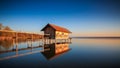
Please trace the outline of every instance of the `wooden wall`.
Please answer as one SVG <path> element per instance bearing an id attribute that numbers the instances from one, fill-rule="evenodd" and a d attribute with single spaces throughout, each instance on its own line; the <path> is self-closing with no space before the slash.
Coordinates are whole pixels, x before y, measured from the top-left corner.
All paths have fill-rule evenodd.
<path id="1" fill-rule="evenodd" d="M 58 31 L 54 32 L 56 33 L 56 39 L 68 39 L 69 37 L 69 33 Z"/>
<path id="2" fill-rule="evenodd" d="M 54 39 L 68 39 L 69 37 L 69 33 L 59 31 L 55 31 L 52 27 L 47 27 L 44 32 L 45 36 L 44 35 L 45 38 Z"/>
<path id="3" fill-rule="evenodd" d="M 49 27 L 47 27 L 44 32 L 45 36 L 43 37 L 51 39 L 55 39 L 55 30 L 53 28 Z"/>

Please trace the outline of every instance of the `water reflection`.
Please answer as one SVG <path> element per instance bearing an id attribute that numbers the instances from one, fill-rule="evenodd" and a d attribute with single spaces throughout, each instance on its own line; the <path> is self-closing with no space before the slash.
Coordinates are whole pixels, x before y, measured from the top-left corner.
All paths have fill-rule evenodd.
<path id="1" fill-rule="evenodd" d="M 99 68 L 112 68 L 110 67 L 117 68 L 114 66 L 117 66 L 120 62 L 120 39 L 72 39 L 72 44 L 69 45 L 69 43 L 59 43 L 45 44 L 41 44 L 40 41 L 40 40 L 33 41 L 29 39 L 25 42 L 16 44 L 14 39 L 14 45 L 10 47 L 11 49 L 7 48 L 10 50 L 12 50 L 12 52 L 8 52 L 0 53 L 0 58 L 3 61 L 0 61 L 0 65 L 2 65 L 2 68 L 6 68 L 10 67 L 15 68 L 21 67 L 19 68 L 59 68 L 57 67 L 64 68 Z M 40 45 L 42 45 L 41 47 L 36 47 Z M 4 48 L 3 44 L 1 47 Z M 10 59 L 8 60 L 3 60 L 4 59 Z M 22 48 L 24 50 L 19 50 Z M 3 40 L 2 44 L 4 42 Z M 18 48 L 19 49 L 15 49 L 16 48 Z M 47 61 L 50 60 L 52 60 L 51 61 Z M 55 59 L 53 60 L 50 59 Z M 72 47 L 72 51 L 71 49 Z M 118 67 L 120 68 L 120 66 Z M 16 46 L 17 45 L 19 46 Z M 26 48 L 28 49 L 25 49 Z"/>
<path id="2" fill-rule="evenodd" d="M 0 40 L 0 52 L 3 48 L 7 50 L 12 46 L 13 46 L 13 40 Z"/>
<path id="3" fill-rule="evenodd" d="M 42 53 L 47 60 L 50 60 L 56 57 L 58 57 L 58 56 L 67 52 L 70 50 L 69 45 L 69 43 L 54 43 L 52 44 L 45 44 L 44 47 L 45 51 L 47 48 L 47 51 L 42 52 Z"/>
<path id="4" fill-rule="evenodd" d="M 40 39 L 12 39 L 8 40 L 0 40 L 0 52 L 3 51 L 11 50 L 12 49 L 16 49 L 15 46 L 17 46 L 23 43 L 24 45 L 26 42 L 28 46 L 32 45 L 32 42 L 35 42 L 39 40 Z"/>
<path id="5" fill-rule="evenodd" d="M 41 39 L 33 40 L 35 39 L 14 39 L 10 40 L 4 40 L 0 41 L 0 53 L 1 57 L 0 55 L 0 60 L 3 60 L 13 58 L 27 55 L 37 53 L 41 53 L 47 58 L 45 59 L 49 59 L 48 60 L 54 57 L 64 53 L 70 50 L 69 45 L 69 43 L 56 43 L 44 44 Z"/>

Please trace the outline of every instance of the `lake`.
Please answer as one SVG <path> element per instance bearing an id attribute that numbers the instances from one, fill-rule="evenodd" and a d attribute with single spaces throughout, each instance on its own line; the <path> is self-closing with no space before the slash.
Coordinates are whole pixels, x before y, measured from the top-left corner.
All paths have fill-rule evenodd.
<path id="1" fill-rule="evenodd" d="M 0 68 L 36 68 L 119 68 L 120 66 L 120 39 L 109 39 L 105 38 L 101 39 L 82 38 L 73 38 L 71 43 L 66 42 L 64 43 L 57 43 L 45 44 L 43 43 L 39 40 L 8 40 L 0 41 Z"/>

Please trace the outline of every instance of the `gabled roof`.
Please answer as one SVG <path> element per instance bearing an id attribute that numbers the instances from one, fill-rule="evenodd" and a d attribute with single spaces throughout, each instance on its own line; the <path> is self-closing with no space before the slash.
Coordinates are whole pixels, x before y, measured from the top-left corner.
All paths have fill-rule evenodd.
<path id="1" fill-rule="evenodd" d="M 70 33 L 71 33 L 69 30 L 63 27 L 58 26 L 53 24 L 48 24 L 40 31 L 44 31 L 46 27 L 50 26 L 51 27 L 57 31 L 65 32 Z"/>

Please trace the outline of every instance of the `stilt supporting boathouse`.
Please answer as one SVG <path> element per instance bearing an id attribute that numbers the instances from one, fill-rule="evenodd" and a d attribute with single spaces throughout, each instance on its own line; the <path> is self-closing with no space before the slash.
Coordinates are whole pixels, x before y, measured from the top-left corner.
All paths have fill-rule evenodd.
<path id="1" fill-rule="evenodd" d="M 44 39 L 42 40 L 44 44 L 48 44 L 57 43 L 66 43 L 64 42 L 68 43 L 66 42 L 71 43 L 71 38 L 68 39 Z"/>

